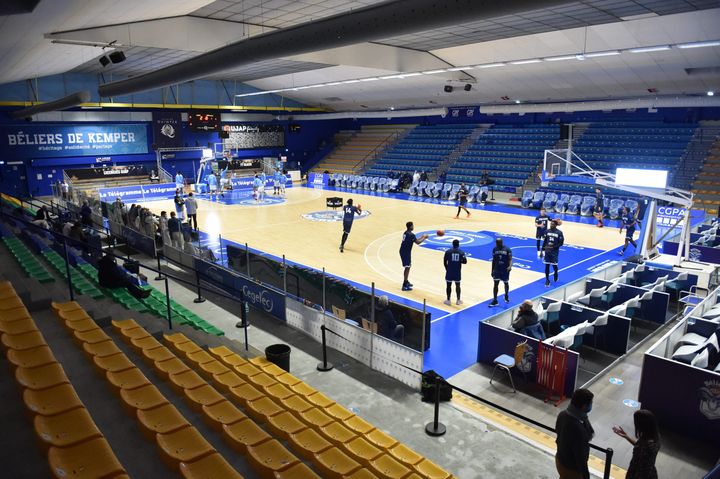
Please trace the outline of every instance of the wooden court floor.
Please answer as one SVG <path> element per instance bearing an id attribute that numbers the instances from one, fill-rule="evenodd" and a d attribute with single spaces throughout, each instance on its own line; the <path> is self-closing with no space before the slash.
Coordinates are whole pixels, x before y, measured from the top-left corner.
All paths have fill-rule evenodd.
<path id="1" fill-rule="evenodd" d="M 463 268 L 462 293 L 463 305 L 459 306 L 451 306 L 444 305 L 445 289 L 443 255 L 441 251 L 414 246 L 410 279 L 415 289 L 409 292 L 401 291 L 403 269 L 399 257 L 399 248 L 406 221 L 414 221 L 416 232 L 441 229 L 458 229 L 476 232 L 482 230 L 534 238 L 535 231 L 533 217 L 474 209 L 470 218 L 454 219 L 456 207 L 365 195 L 299 187 L 287 189 L 287 201 L 282 204 L 262 206 L 228 205 L 199 198 L 198 220 L 199 228 L 210 235 L 222 237 L 277 256 L 318 269 L 325 268 L 328 273 L 367 285 L 374 282 L 377 288 L 421 303 L 425 298 L 429 305 L 448 311 L 456 311 L 492 298 L 492 283 L 489 258 L 472 258 Z M 338 251 L 343 225 L 338 222 L 319 222 L 302 218 L 303 214 L 327 210 L 324 199 L 330 196 L 353 197 L 355 204 L 370 212 L 370 216 L 355 221 L 343 254 Z M 566 221 L 562 226 L 566 244 L 604 250 L 619 246 L 622 239 L 616 227 L 599 229 L 594 226 Z M 509 279 L 512 289 L 544 277 L 542 273 L 514 268 Z M 175 211 L 171 199 L 146 203 L 153 212 L 158 213 L 162 210 Z"/>

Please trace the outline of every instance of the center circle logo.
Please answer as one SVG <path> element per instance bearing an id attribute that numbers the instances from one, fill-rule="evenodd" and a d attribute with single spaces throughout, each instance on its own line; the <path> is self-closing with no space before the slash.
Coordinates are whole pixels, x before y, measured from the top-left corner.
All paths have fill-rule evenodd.
<path id="1" fill-rule="evenodd" d="M 494 242 L 495 238 L 486 234 L 460 230 L 449 230 L 445 230 L 445 236 L 438 236 L 435 230 L 424 231 L 415 233 L 417 237 L 427 234 L 428 236 L 426 243 L 430 245 L 438 245 L 450 247 L 454 239 L 457 239 L 460 243 L 460 247 L 474 247 L 483 246 Z"/>
<path id="2" fill-rule="evenodd" d="M 302 215 L 303 218 L 308 220 L 322 222 L 341 222 L 343 219 L 343 214 L 342 210 L 332 211 L 334 210 L 325 210 L 321 211 L 311 212 Z M 363 219 L 369 216 L 370 212 L 364 209 L 361 214 L 355 216 L 355 220 Z"/>

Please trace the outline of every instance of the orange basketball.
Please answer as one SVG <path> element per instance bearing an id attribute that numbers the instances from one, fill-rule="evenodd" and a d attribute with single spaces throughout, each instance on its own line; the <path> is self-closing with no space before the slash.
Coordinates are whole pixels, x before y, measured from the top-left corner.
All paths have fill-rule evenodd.
<path id="1" fill-rule="evenodd" d="M 562 219 L 557 218 L 554 220 L 558 226 L 562 225 Z"/>
<path id="2" fill-rule="evenodd" d="M 440 237 L 444 236 L 445 235 L 445 231 L 443 230 L 437 230 L 436 233 L 437 236 Z"/>

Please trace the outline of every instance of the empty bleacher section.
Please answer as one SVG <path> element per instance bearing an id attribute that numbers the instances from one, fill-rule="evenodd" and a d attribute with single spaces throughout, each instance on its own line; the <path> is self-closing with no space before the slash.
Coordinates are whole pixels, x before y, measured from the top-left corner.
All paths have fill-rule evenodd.
<path id="1" fill-rule="evenodd" d="M 366 125 L 347 139 L 347 132 L 344 133 L 344 141 L 314 167 L 312 171 L 319 172 L 326 171 L 348 174 L 356 173 L 365 168 L 374 161 L 384 150 L 392 145 L 415 125 Z"/>
<path id="2" fill-rule="evenodd" d="M 553 148 L 559 139 L 560 133 L 559 125 L 544 124 L 540 125 L 495 125 L 485 131 L 465 153 L 447 171 L 447 181 L 455 183 L 464 182 L 476 185 L 483 173 L 487 172 L 490 178 L 494 180 L 497 189 L 507 189 L 513 191 L 520 186 L 535 172 L 542 161 L 544 150 Z"/>
<path id="3" fill-rule="evenodd" d="M 427 125 L 419 126 L 412 130 L 393 147 L 387 150 L 366 173 L 367 175 L 382 176 L 391 171 L 400 173 L 418 171 L 424 171 L 432 176 L 435 171 L 478 125 L 472 124 L 461 124 L 459 125 Z"/>
<path id="4" fill-rule="evenodd" d="M 716 127 L 707 131 L 707 136 L 711 136 L 713 140 L 706 157 L 693 182 L 691 189 L 696 194 L 695 199 L 698 205 L 705 208 L 710 214 L 717 215 L 720 204 L 720 127 Z"/>

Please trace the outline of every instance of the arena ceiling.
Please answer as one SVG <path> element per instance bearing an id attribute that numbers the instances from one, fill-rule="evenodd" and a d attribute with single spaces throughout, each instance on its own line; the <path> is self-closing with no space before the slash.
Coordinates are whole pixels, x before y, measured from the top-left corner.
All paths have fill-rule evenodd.
<path id="1" fill-rule="evenodd" d="M 681 95 L 704 95 L 706 91 L 720 89 L 720 45 L 697 48 L 677 48 L 681 45 L 720 41 L 720 0 L 599 0 L 556 2 L 546 8 L 542 0 L 532 10 L 346 46 L 258 62 L 205 77 L 234 82 L 237 93 L 324 85 L 278 93 L 306 104 L 336 110 L 403 108 L 439 105 L 500 104 L 507 102 L 537 102 Z M 148 73 L 243 39 L 380 3 L 375 0 L 172 0 L 164 2 L 97 0 L 41 0 L 30 14 L 0 10 L 0 46 L 0 84 L 67 72 L 102 74 L 101 82 Z M 127 61 L 102 68 L 97 59 L 115 48 L 124 51 Z M 446 85 L 454 86 L 452 94 L 443 92 Z M 244 97 L 237 97 L 237 103 L 242 106 Z M 491 69 L 480 67 L 504 63 Z M 660 47 L 653 51 L 641 50 L 648 47 Z M 547 58 L 566 58 L 554 62 Z"/>

